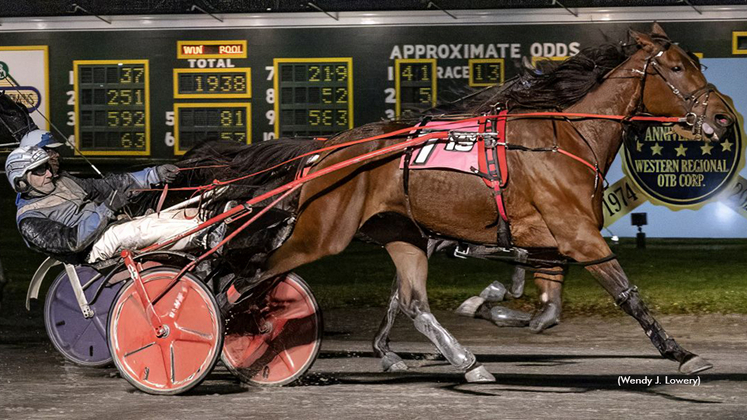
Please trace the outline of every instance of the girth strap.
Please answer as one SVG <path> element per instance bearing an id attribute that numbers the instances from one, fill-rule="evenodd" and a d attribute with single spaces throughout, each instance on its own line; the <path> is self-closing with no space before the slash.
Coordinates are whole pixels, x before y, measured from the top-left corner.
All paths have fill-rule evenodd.
<path id="1" fill-rule="evenodd" d="M 412 210 L 410 197 L 409 194 L 409 183 L 410 163 L 412 156 L 413 148 L 406 148 L 404 151 L 405 159 L 404 157 L 403 174 L 403 187 L 405 199 L 405 205 L 408 216 L 416 227 L 423 238 L 428 238 L 430 237 L 416 221 Z M 426 125 L 431 118 L 427 116 L 422 119 L 418 125 L 418 127 L 422 127 Z M 412 135 L 408 138 L 413 138 L 418 136 L 421 130 L 419 128 L 412 133 Z"/>
<path id="2" fill-rule="evenodd" d="M 480 167 L 478 173 L 483 179 L 487 186 L 493 190 L 499 213 L 504 222 L 508 222 L 508 219 L 503 200 L 502 193 L 502 187 L 505 187 L 508 177 L 508 173 L 506 161 L 506 142 L 505 135 L 507 110 L 503 110 L 498 114 L 498 118 L 494 119 L 486 119 L 480 123 L 478 132 L 487 134 L 478 137 L 478 162 Z M 499 234 L 501 233 L 500 228 L 503 224 L 499 224 Z"/>

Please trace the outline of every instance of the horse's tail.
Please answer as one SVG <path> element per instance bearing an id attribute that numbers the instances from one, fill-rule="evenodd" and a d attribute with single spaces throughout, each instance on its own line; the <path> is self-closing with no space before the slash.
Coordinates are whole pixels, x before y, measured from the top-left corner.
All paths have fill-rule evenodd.
<path id="1" fill-rule="evenodd" d="M 310 139 L 277 139 L 248 145 L 226 140 L 208 140 L 196 146 L 186 153 L 183 158 L 176 163 L 182 170 L 182 176 L 169 186 L 173 189 L 184 187 L 197 187 L 211 184 L 213 180 L 226 181 L 235 181 L 228 184 L 228 189 L 222 193 L 216 204 L 223 203 L 227 200 L 245 200 L 291 181 L 301 166 L 305 163 L 305 159 L 299 159 L 271 170 L 267 170 L 303 154 L 322 148 L 323 142 Z M 161 195 L 160 191 L 139 193 L 137 201 L 130 206 L 130 210 L 136 215 L 144 214 L 148 209 L 155 209 Z M 194 195 L 194 190 L 171 192 L 165 207 L 175 204 Z M 261 171 L 257 176 L 244 177 Z"/>
<path id="2" fill-rule="evenodd" d="M 283 138 L 246 145 L 224 140 L 214 140 L 204 142 L 190 150 L 177 164 L 186 176 L 181 183 L 191 186 L 208 184 L 216 179 L 222 181 L 239 180 L 231 184 L 228 195 L 234 198 L 246 198 L 254 194 L 255 190 L 264 189 L 269 185 L 276 185 L 281 181 L 290 180 L 304 163 L 303 158 L 284 165 L 280 165 L 300 155 L 322 148 L 323 142 L 310 139 L 295 139 Z M 259 172 L 261 173 L 245 179 L 240 178 Z"/>

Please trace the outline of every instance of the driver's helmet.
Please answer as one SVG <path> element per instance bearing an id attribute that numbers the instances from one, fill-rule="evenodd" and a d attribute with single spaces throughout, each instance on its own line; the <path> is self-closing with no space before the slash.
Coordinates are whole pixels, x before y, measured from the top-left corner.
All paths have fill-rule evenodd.
<path id="1" fill-rule="evenodd" d="M 5 163 L 5 167 L 6 175 L 11 185 L 16 192 L 24 192 L 28 191 L 29 187 L 28 183 L 25 178 L 27 173 L 31 170 L 47 163 L 49 156 L 45 150 L 39 147 L 33 146 L 29 147 L 20 147 L 12 151 L 8 156 Z"/>
<path id="2" fill-rule="evenodd" d="M 53 148 L 57 147 L 62 146 L 62 143 L 57 140 L 49 131 L 38 129 L 26 133 L 22 138 L 20 142 L 20 147 L 27 147 L 36 146 L 42 148 Z"/>

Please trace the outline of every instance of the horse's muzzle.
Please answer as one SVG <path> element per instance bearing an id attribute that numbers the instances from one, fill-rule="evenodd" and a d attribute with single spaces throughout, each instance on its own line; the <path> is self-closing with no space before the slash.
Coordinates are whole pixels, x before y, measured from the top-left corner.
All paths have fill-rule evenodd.
<path id="1" fill-rule="evenodd" d="M 708 122 L 704 122 L 701 128 L 702 130 L 702 134 L 708 139 L 712 141 L 717 141 L 724 137 L 732 127 L 734 125 L 735 121 L 734 117 L 724 113 L 718 113 L 713 118 L 713 122 L 716 127 L 711 126 Z"/>
<path id="2" fill-rule="evenodd" d="M 735 122 L 733 117 L 727 114 L 719 114 L 715 115 L 714 120 L 716 124 L 723 128 L 727 128 L 731 127 L 734 123 Z"/>

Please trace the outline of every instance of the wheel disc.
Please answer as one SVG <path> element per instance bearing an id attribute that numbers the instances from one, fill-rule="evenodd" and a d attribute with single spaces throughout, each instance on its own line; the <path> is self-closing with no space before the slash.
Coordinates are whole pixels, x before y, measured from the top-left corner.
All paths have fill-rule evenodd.
<path id="1" fill-rule="evenodd" d="M 84 292 L 94 316 L 88 319 L 83 316 L 67 274 L 64 270 L 53 282 L 47 294 L 44 311 L 45 325 L 49 337 L 56 349 L 67 359 L 82 366 L 97 367 L 105 366 L 111 363 L 111 358 L 106 337 L 106 327 L 110 307 L 123 283 L 104 287 L 99 295 L 95 296 L 106 276 L 102 276 L 87 287 Z M 99 274 L 90 267 L 75 267 L 81 285 L 86 285 Z"/>
<path id="2" fill-rule="evenodd" d="M 321 312 L 316 301 L 307 284 L 298 276 L 291 273 L 273 287 L 260 302 L 245 301 L 233 309 L 227 319 L 222 359 L 227 368 L 244 382 L 259 386 L 280 386 L 288 384 L 299 378 L 311 367 L 319 352 L 323 330 Z"/>
<path id="3" fill-rule="evenodd" d="M 186 273 L 153 307 L 162 320 L 165 334 L 157 336 L 140 301 L 135 285 L 130 281 L 123 288 L 113 305 L 109 323 L 109 342 L 113 359 L 121 374 L 136 387 L 151 394 L 179 394 L 199 384 L 213 368 L 219 355 L 222 344 L 222 324 L 217 304 L 209 290 L 196 277 Z M 141 276 L 149 297 L 153 299 L 165 289 L 179 270 L 168 267 L 157 267 L 142 272 Z"/>

